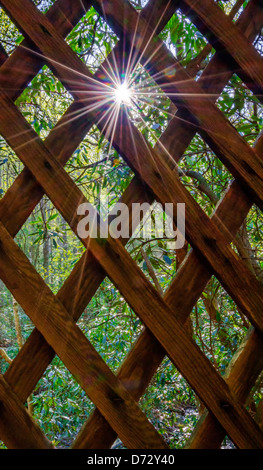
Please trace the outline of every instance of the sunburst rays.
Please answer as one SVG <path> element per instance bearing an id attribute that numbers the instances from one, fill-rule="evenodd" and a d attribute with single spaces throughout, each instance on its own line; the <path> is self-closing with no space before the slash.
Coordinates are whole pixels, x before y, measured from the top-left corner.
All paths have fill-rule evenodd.
<path id="1" fill-rule="evenodd" d="M 108 160 L 114 144 L 116 131 L 120 132 L 121 124 L 119 120 L 123 107 L 132 121 L 136 114 L 141 129 L 145 129 L 152 140 L 156 143 L 158 139 L 158 134 L 145 118 L 144 112 L 147 107 L 153 114 L 159 111 L 164 117 L 166 124 L 175 117 L 182 120 L 175 112 L 175 107 L 170 108 L 169 104 L 177 94 L 176 89 L 177 78 L 175 68 L 171 71 L 175 77 L 173 82 L 170 78 L 166 84 L 166 78 L 170 71 L 164 70 L 149 75 L 145 68 L 146 63 L 141 64 L 143 52 L 138 52 L 137 41 L 137 29 L 136 27 L 128 45 L 126 37 L 121 38 L 106 58 L 94 76 L 83 63 L 78 68 L 71 67 L 44 55 L 38 50 L 33 53 L 45 61 L 51 68 L 68 91 L 81 105 L 71 113 L 70 109 L 55 126 L 54 131 L 76 120 L 85 119 L 95 122 L 100 131 L 109 142 L 107 153 Z M 160 18 L 150 36 L 144 39 L 143 33 L 139 41 L 145 43 L 145 50 L 157 31 L 161 18 Z M 174 160 L 162 143 L 161 145 L 165 152 L 174 164 Z M 156 51 L 153 51 L 147 62 L 151 60 L 158 51 L 160 46 L 156 46 Z M 28 142 L 37 138 L 29 133 Z M 22 44 L 18 47 L 27 49 L 26 43 Z M 128 124 L 127 130 L 132 134 L 132 130 Z M 203 94 L 204 99 L 211 97 Z M 184 116 L 184 123 L 189 123 Z M 189 82 L 195 79 L 189 77 Z M 194 100 L 196 96 L 192 94 L 191 96 Z M 31 55 L 33 50 L 28 49 Z M 165 99 L 167 105 L 163 106 Z M 161 79 L 163 83 L 159 84 Z"/>

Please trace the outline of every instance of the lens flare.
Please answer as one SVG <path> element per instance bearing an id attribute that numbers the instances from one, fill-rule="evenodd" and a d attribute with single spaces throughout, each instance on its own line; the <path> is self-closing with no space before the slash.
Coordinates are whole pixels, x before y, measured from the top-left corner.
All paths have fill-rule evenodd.
<path id="1" fill-rule="evenodd" d="M 126 82 L 124 82 L 116 88 L 114 92 L 115 97 L 116 101 L 120 104 L 130 105 L 131 104 L 131 100 L 132 92 L 130 88 L 128 86 Z"/>

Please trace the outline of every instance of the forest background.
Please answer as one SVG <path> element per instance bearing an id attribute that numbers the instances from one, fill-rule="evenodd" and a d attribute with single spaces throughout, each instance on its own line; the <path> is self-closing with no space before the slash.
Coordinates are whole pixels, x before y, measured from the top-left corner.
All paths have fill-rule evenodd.
<path id="1" fill-rule="evenodd" d="M 57 211 L 48 198 L 44 197 L 32 213 L 16 237 L 16 241 L 54 293 L 57 293 L 83 252 L 83 246 Z M 50 440 L 58 447 L 66 447 L 71 443 L 94 406 L 57 356 L 47 369 L 28 402 L 27 406 Z M 250 326 L 248 322 L 217 280 L 213 276 L 191 314 L 191 331 L 196 342 L 220 372 L 224 374 L 231 359 L 242 343 Z M 112 370 L 116 372 L 143 327 L 139 320 L 109 279 L 105 279 L 77 323 Z M 203 409 L 194 391 L 166 357 L 140 402 L 140 406 L 172 448 L 183 447 Z M 67 163 L 66 170 L 88 199 L 98 208 L 101 195 L 110 195 L 110 208 L 117 201 L 133 177 L 133 172 L 94 126 Z M 179 176 L 192 195 L 209 216 L 232 181 L 231 175 L 197 133 L 179 163 Z M 17 100 L 16 105 L 43 140 L 72 102 L 72 98 L 48 67 L 44 66 Z M 189 249 L 188 243 L 178 253 L 169 239 L 154 237 L 145 240 L 138 229 L 127 245 L 128 251 L 160 293 L 164 293 Z M 188 70 L 197 70 L 200 76 L 215 52 L 204 37 L 179 10 L 170 20 L 160 35 L 170 50 Z M 94 74 L 119 39 L 92 7 L 65 40 Z M 263 117 L 261 105 L 238 77 L 234 74 L 217 101 L 217 105 L 250 145 L 254 144 L 257 136 L 262 131 Z M 139 99 L 135 109 L 130 110 L 131 118 L 152 146 L 156 143 L 175 111 L 174 107 L 150 78 L 139 63 L 133 77 L 136 87 L 147 86 L 149 94 Z M 33 329 L 32 323 L 4 285 L 0 282 L 0 372 L 3 374 Z M 262 213 L 253 205 L 232 246 L 259 280 L 263 282 Z M 4 140 L 0 136 L 0 196 L 1 198 L 24 167 Z M 0 42 L 8 54 L 12 53 L 24 38 L 0 8 Z M 248 399 L 247 408 L 255 416 L 262 407 L 263 376 L 260 376 Z M 237 19 L 247 2 L 230 0 L 217 2 L 223 10 Z M 51 6 L 53 0 L 33 0 L 43 13 Z M 254 44 L 261 54 L 263 46 L 262 35 L 258 35 Z M 133 0 L 132 4 L 139 10 L 146 4 L 145 0 Z M 234 447 L 228 439 L 222 446 Z M 114 447 L 122 447 L 121 441 L 116 441 Z"/>

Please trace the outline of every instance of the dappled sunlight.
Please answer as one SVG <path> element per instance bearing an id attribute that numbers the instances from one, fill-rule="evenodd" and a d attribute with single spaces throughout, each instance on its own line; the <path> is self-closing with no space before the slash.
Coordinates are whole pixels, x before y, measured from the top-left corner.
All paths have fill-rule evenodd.
<path id="1" fill-rule="evenodd" d="M 263 196 L 262 143 L 262 58 L 261 11 L 255 2 L 185 0 L 181 2 L 149 0 L 79 0 L 1 0 L 0 16 L 4 23 L 0 32 L 0 134 L 0 308 L 0 399 L 0 447 L 19 447 L 128 448 L 235 447 L 262 448 L 262 433 L 256 423 L 262 404 L 262 343 L 262 200 Z"/>

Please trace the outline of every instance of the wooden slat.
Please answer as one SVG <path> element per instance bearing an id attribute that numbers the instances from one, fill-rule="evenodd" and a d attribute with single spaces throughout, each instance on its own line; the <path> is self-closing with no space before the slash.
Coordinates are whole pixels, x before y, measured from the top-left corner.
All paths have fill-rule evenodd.
<path id="1" fill-rule="evenodd" d="M 229 81 L 234 71 L 230 64 L 222 60 L 220 54 L 216 53 L 212 58 L 198 81 L 200 85 L 207 94 L 210 100 L 215 103 L 218 98 Z M 173 120 L 174 124 L 169 126 L 163 133 L 163 138 L 168 152 L 178 161 L 186 150 L 195 134 L 195 130 L 185 122 L 186 117 L 184 110 L 179 110 L 176 116 Z M 248 4 L 244 11 L 237 20 L 237 24 L 244 33 L 248 39 L 252 42 L 260 32 L 263 24 L 263 10 L 256 0 L 251 0 Z M 162 149 L 159 150 L 164 153 Z"/>
<path id="2" fill-rule="evenodd" d="M 15 100 L 39 71 L 45 62 L 42 57 L 36 55 L 34 51 L 38 52 L 38 50 L 30 40 L 30 42 L 25 39 L 15 50 L 2 66 L 0 70 L 0 87 L 4 88 L 11 98 Z M 85 2 L 85 9 L 82 0 L 76 0 L 73 2 L 69 0 L 56 0 L 56 1 L 47 12 L 46 15 L 49 20 L 60 33 L 65 38 L 89 8 L 92 3 L 87 0 Z"/>
<path id="3" fill-rule="evenodd" d="M 225 383 L 215 371 L 210 363 L 193 342 L 189 339 L 184 330 L 173 317 L 173 313 L 169 310 L 153 287 L 117 240 L 109 239 L 102 246 L 96 239 L 82 240 L 106 271 L 109 276 L 133 309 L 166 349 L 167 353 L 201 398 L 217 417 L 230 435 L 233 441 L 240 447 L 262 446 L 262 438 L 261 433 L 246 411 L 233 399 Z M 28 128 L 27 122 L 20 116 L 18 126 L 18 112 L 8 98 L 8 114 L 5 110 L 6 105 L 2 99 L 2 115 L 4 119 L 0 126 L 2 132 L 17 152 L 37 178 L 53 202 L 75 232 L 77 223 L 76 210 L 79 203 L 84 202 L 84 198 L 60 165 L 44 148 L 44 144 L 38 139 L 30 139 L 30 133 L 35 131 L 28 131 L 28 141 L 27 146 L 23 137 L 23 146 L 18 144 L 21 137 L 22 127 Z M 12 121 L 12 135 L 15 130 L 15 137 L 7 138 L 5 130 L 9 129 Z M 52 172 L 60 181 L 59 185 L 53 183 Z M 195 361 L 197 369 L 193 371 L 192 365 Z M 38 157 L 37 163 L 33 156 L 37 153 Z M 244 433 L 244 423 L 246 423 L 246 437 Z M 13 286 L 8 285 L 11 291 Z M 3 281 L 8 283 L 8 278 Z M 20 304 L 22 299 L 18 299 Z M 23 308 L 27 311 L 24 304 Z"/>
<path id="4" fill-rule="evenodd" d="M 185 202 L 186 206 L 186 228 L 188 238 L 192 243 L 206 258 L 224 286 L 239 306 L 246 314 L 254 325 L 259 328 L 261 323 L 261 310 L 259 306 L 261 302 L 260 286 L 243 263 L 240 263 L 233 251 L 225 245 L 224 240 L 220 240 L 220 233 L 204 213 L 180 182 L 175 180 L 171 173 L 164 177 L 164 168 L 161 161 L 158 162 L 158 156 L 148 148 L 139 132 L 133 125 L 132 134 L 122 139 L 123 118 L 115 134 L 114 141 L 115 146 L 131 167 L 140 173 L 140 175 L 163 203 L 173 201 L 174 203 Z M 67 56 L 67 67 L 55 64 L 54 65 L 59 74 L 62 68 L 67 75 L 66 84 L 72 83 L 74 73 L 72 71 L 76 69 L 80 78 L 78 85 L 81 91 L 77 90 L 73 92 L 81 98 L 83 94 L 84 79 L 82 75 L 84 64 L 80 61 L 80 65 L 72 50 L 61 40 L 45 17 L 32 5 L 28 12 L 39 24 L 43 24 L 45 30 L 50 29 L 46 42 L 47 46 L 38 44 L 46 54 L 52 56 L 52 48 L 61 44 L 60 53 Z M 29 27 L 31 36 L 38 43 L 46 39 L 43 35 L 42 28 L 35 25 L 34 29 Z M 138 164 L 137 157 L 139 153 L 134 147 L 134 141 L 138 149 L 144 148 L 148 157 L 145 161 L 145 165 Z M 161 188 L 160 183 L 161 177 L 165 182 L 165 191 L 161 190 L 158 195 L 156 190 Z M 23 13 L 16 5 L 13 9 L 9 6 L 13 14 Z M 104 123 L 98 114 L 97 118 L 100 122 L 97 127 L 104 130 Z M 263 173 L 262 165 L 257 156 L 257 169 Z M 254 156 L 254 165 L 256 153 L 241 140 Z M 249 284 L 254 286 L 254 296 L 251 295 Z M 152 165 L 152 174 L 148 170 L 148 164 Z M 197 228 L 200 224 L 202 228 L 202 236 Z M 160 167 L 161 173 L 156 172 L 155 166 Z M 8 0 L 4 0 L 4 5 L 9 4 Z M 26 24 L 27 14 L 23 20 Z M 89 85 L 85 84 L 87 91 Z M 7 140 L 9 136 L 4 133 Z M 156 162 L 153 167 L 152 160 Z M 129 152 L 133 160 L 129 158 Z M 175 183 L 177 188 L 175 195 Z M 129 126 L 126 126 L 128 133 Z M 167 183 L 170 177 L 170 184 Z M 256 285 L 258 294 L 256 295 Z"/>
<path id="5" fill-rule="evenodd" d="M 142 178 L 163 204 L 167 202 L 179 203 L 184 202 L 186 211 L 186 228 L 187 238 L 205 257 L 226 289 L 255 326 L 259 329 L 263 328 L 261 305 L 262 305 L 262 296 L 260 284 L 245 265 L 225 242 L 218 228 L 205 214 L 189 193 L 179 181 L 175 174 L 166 166 L 156 153 L 147 146 L 143 137 L 135 127 L 129 132 L 129 122 L 126 126 L 125 139 L 121 139 L 124 128 L 125 116 L 120 116 L 116 126 L 116 132 L 113 139 L 115 146 L 135 171 L 139 173 Z M 38 180 L 54 204 L 77 234 L 76 225 L 81 218 L 77 214 L 77 209 L 80 203 L 84 202 L 83 196 L 74 186 L 73 182 L 58 162 L 46 150 L 43 144 L 10 100 L 2 94 L 1 102 L 2 112 L 0 130 L 7 141 Z M 54 181 L 61 178 L 61 185 L 54 185 Z M 101 118 L 98 126 L 102 128 L 104 124 Z M 138 159 L 139 152 L 143 157 L 142 163 Z M 39 155 L 38 160 L 34 158 L 35 153 Z M 27 135 L 27 143 L 25 146 L 25 135 Z M 69 205 L 69 194 L 71 199 Z M 16 127 L 17 132 L 13 133 Z"/>
<path id="6" fill-rule="evenodd" d="M 53 294 L 5 229 L 0 223 L 0 274 L 2 279 L 38 329 L 44 336 L 91 399 L 114 428 L 126 446 L 133 448 L 166 448 L 167 446 L 147 419 L 131 396 L 110 370 L 106 364 L 74 322 L 58 299 Z"/>
<path id="7" fill-rule="evenodd" d="M 115 384 L 111 373 L 81 332 L 70 319 L 58 301 L 31 266 L 27 259 L 4 228 L 0 226 L 0 232 L 1 248 L 0 252 L 1 262 L 0 269 L 1 277 L 26 312 L 30 314 L 32 320 L 80 383 L 97 406 L 103 409 L 103 414 L 108 417 L 110 422 L 114 422 L 114 416 L 120 417 L 115 405 L 112 411 L 112 397 L 116 396 L 116 401 L 120 401 L 121 405 L 122 415 L 125 415 L 125 406 L 127 398 L 120 385 Z M 178 323 L 178 326 L 170 314 L 169 324 L 165 326 L 169 332 L 173 353 L 184 366 L 192 369 L 193 360 L 202 373 L 206 377 L 210 376 L 211 382 L 206 380 L 206 394 L 210 396 L 212 384 L 220 388 L 213 392 L 209 400 L 216 406 L 214 402 L 217 398 L 221 416 L 229 413 L 224 410 L 231 408 L 231 428 L 235 425 L 235 420 L 239 419 L 239 425 L 247 426 L 245 440 L 243 434 L 245 428 L 239 428 L 239 445 L 242 441 L 247 446 L 261 446 L 263 437 L 250 417 L 234 400 L 227 390 L 226 385 L 214 370 L 209 362 L 192 342 L 187 339 L 184 331 Z M 160 325 L 166 323 L 166 309 L 159 308 L 161 317 L 156 316 L 154 324 L 159 317 L 156 330 L 160 331 Z M 132 401 L 129 397 L 128 406 L 134 418 L 139 420 L 142 427 L 143 422 L 136 408 L 134 409 Z M 146 297 L 146 302 L 151 299 L 149 309 L 154 305 L 153 299 L 159 296 L 154 290 L 149 288 L 150 292 Z M 138 283 L 138 277 L 133 277 L 138 268 L 134 264 L 134 268 L 129 277 L 129 283 L 135 278 L 135 284 Z M 132 436 L 130 427 L 129 432 L 129 438 L 125 435 L 124 443 L 131 443 Z M 147 447 L 156 442 L 153 438 L 147 442 Z M 139 439 L 134 441 L 138 447 L 143 442 Z M 131 415 L 126 423 L 132 426 Z M 123 440 L 123 431 L 119 431 L 119 435 Z M 198 373 L 197 377 L 192 379 L 199 382 Z M 122 420 L 116 427 L 121 428 Z M 36 312 L 35 305 L 40 306 Z M 42 299 L 39 303 L 39 292 Z M 247 438 L 251 431 L 251 438 Z M 145 286 L 142 287 L 145 294 Z M 137 289 L 139 295 L 141 289 Z M 155 310 L 151 309 L 152 315 Z M 74 359 L 76 354 L 78 360 Z M 104 392 L 108 389 L 108 393 Z"/>
<path id="8" fill-rule="evenodd" d="M 151 28 L 142 18 L 138 19 L 138 14 L 133 8 L 128 1 L 112 0 L 113 8 L 108 3 L 101 0 L 93 0 L 94 5 L 112 27 L 117 34 L 125 34 L 131 42 L 135 30 L 137 40 L 134 46 L 141 53 L 141 62 L 150 73 L 155 74 L 155 80 L 167 94 L 177 107 L 186 108 L 190 113 L 188 119 L 192 121 L 210 146 L 223 162 L 232 174 L 244 184 L 248 185 L 254 193 L 256 203 L 262 208 L 262 167 L 257 156 L 218 109 L 207 99 L 203 91 L 198 85 L 175 60 L 163 43 L 154 33 Z M 250 176 L 246 173 L 251 171 Z"/>
<path id="9" fill-rule="evenodd" d="M 173 310 L 175 316 L 182 325 L 186 323 L 191 312 L 196 302 L 200 296 L 211 276 L 210 272 L 192 250 L 165 294 L 165 301 Z M 137 385 L 132 390 L 134 396 L 137 400 L 144 392 L 153 375 L 165 356 L 165 352 L 146 329 L 141 335 L 121 367 L 118 375 L 127 386 Z M 225 236 L 228 242 L 232 241 L 236 232 L 242 223 L 251 207 L 251 203 L 237 182 L 233 182 L 226 195 L 222 200 L 213 216 L 225 231 Z M 249 338 L 247 344 L 235 365 L 231 370 L 231 374 L 229 378 L 229 384 L 233 385 L 239 394 L 240 389 L 246 390 L 243 396 L 239 395 L 242 400 L 245 394 L 249 392 L 250 386 L 262 368 L 261 361 L 255 358 L 262 357 L 262 337 L 255 332 Z M 110 447 L 116 439 L 116 435 L 97 411 L 95 411 L 74 443 L 74 447 L 83 448 Z M 222 428 L 210 414 L 207 420 L 209 424 L 208 433 L 202 432 L 201 436 L 197 433 L 196 441 L 198 447 L 202 441 L 204 446 L 211 447 L 214 441 L 215 446 L 222 441 Z M 242 364 L 241 358 L 247 358 L 249 365 L 245 370 L 246 381 L 241 374 Z M 257 149 L 263 156 L 263 135 L 257 144 Z M 201 429 L 206 429 L 208 423 L 204 423 Z M 91 433 L 96 427 L 96 437 Z M 210 430 L 214 424 L 214 432 Z M 215 435 L 219 436 L 213 441 Z M 248 351 L 253 351 L 252 355 Z M 139 356 L 140 360 L 136 361 Z"/>
<path id="10" fill-rule="evenodd" d="M 5 375 L 6 379 L 22 402 L 25 401 L 34 389 L 38 381 L 53 358 L 55 353 L 45 340 L 38 330 L 34 330 L 15 359 L 9 367 Z M 86 251 L 76 265 L 68 278 L 57 294 L 59 299 L 71 314 L 76 322 L 105 277 L 105 272 L 94 258 L 89 251 Z M 141 203 L 147 201 L 148 196 L 140 183 L 134 179 L 120 201 L 125 203 L 130 209 L 133 202 Z M 150 198 L 148 202 L 153 202 Z M 67 292 L 71 292 L 70 297 Z M 15 231 L 19 230 L 16 226 Z"/>
<path id="11" fill-rule="evenodd" d="M 0 375 L 0 394 L 1 416 L 1 426 L 3 426 L 5 430 L 4 440 L 6 445 L 10 448 L 43 449 L 47 449 L 53 447 L 34 420 L 30 416 L 23 405 L 18 399 L 3 377 L 4 376 Z"/>
<path id="12" fill-rule="evenodd" d="M 32 334 L 5 374 L 6 379 L 22 402 L 26 400 L 35 387 L 37 383 L 54 356 L 54 352 L 39 332 L 35 330 Z M 26 168 L 17 178 L 0 202 L 0 219 L 11 234 L 15 236 L 43 194 L 43 191 Z M 103 279 L 105 275 L 93 257 L 85 253 L 60 291 L 58 296 L 64 305 L 72 314 L 74 319 L 77 320 Z M 46 138 L 45 145 L 57 155 L 60 162 L 64 165 L 69 157 L 77 147 L 92 124 L 88 119 L 83 120 L 81 113 L 81 103 L 73 103 L 59 122 Z M 132 202 L 144 203 L 149 196 L 143 186 L 134 179 L 121 200 L 131 206 Z M 161 16 L 164 24 L 168 20 L 167 16 L 173 13 L 166 10 Z M 155 15 L 158 20 L 158 29 L 163 27 L 158 10 Z M 149 13 L 143 11 L 145 15 L 150 14 L 152 21 L 155 8 L 151 8 Z M 79 113 L 80 117 L 71 122 L 70 117 Z M 66 294 L 70 291 L 76 293 L 70 297 Z M 151 194 L 148 202 L 153 202 Z M 122 51 L 122 44 L 117 46 Z M 116 58 L 116 50 L 112 54 Z M 102 67 L 108 66 L 108 61 Z M 97 74 L 101 76 L 101 69 Z M 15 94 L 11 97 L 15 100 Z"/>
<path id="13" fill-rule="evenodd" d="M 263 356 L 262 352 L 263 346 L 262 338 L 253 328 L 249 332 L 247 337 L 240 347 L 236 356 L 232 360 L 228 369 L 226 379 L 231 388 L 236 394 L 240 401 L 245 402 L 248 395 L 263 367 Z M 191 437 L 187 445 L 188 448 L 195 449 L 214 449 L 219 448 L 225 436 L 224 430 L 214 418 L 211 414 L 205 411 L 195 428 Z"/>
<path id="14" fill-rule="evenodd" d="M 50 346 L 44 347 L 44 339 L 36 330 L 30 340 L 24 356 L 20 353 L 13 364 L 19 363 L 17 367 L 12 365 L 8 370 L 8 377 L 21 400 L 25 401 L 32 391 L 47 366 L 53 357 L 53 353 L 49 354 Z M 27 170 L 24 170 L 11 188 L 0 202 L 0 218 L 13 236 L 18 232 L 29 214 L 40 198 L 43 192 Z M 78 289 L 68 310 L 72 311 L 76 320 L 96 290 L 102 279 L 102 274 L 93 259 L 88 256 L 84 256 L 79 265 L 79 271 L 74 280 L 74 271 L 72 275 L 73 281 L 68 280 L 65 285 L 65 292 L 69 291 L 74 292 L 74 287 L 79 284 L 81 278 L 83 287 Z M 76 149 L 71 145 L 73 141 L 72 136 L 67 140 L 61 136 L 62 126 L 59 122 L 59 130 L 50 132 L 45 144 L 56 153 L 61 162 L 66 161 L 65 155 L 69 155 Z M 250 2 L 240 20 L 246 16 L 246 25 L 244 20 L 242 26 L 248 30 L 250 35 L 256 34 L 260 25 L 260 15 L 256 8 L 255 2 Z M 71 135 L 77 138 L 80 129 L 88 120 L 79 119 L 74 124 L 74 129 L 70 126 L 65 129 L 65 136 Z M 143 198 L 140 194 L 140 186 L 133 180 L 130 190 L 130 195 L 137 195 L 138 199 L 132 201 L 142 202 L 146 200 L 147 194 L 143 190 Z M 168 134 L 171 136 L 175 134 L 177 129 L 175 122 L 171 122 L 168 127 Z M 161 137 L 166 145 L 170 142 L 171 150 L 175 147 L 167 137 L 166 131 Z M 20 370 L 24 359 L 24 368 L 25 377 L 21 374 L 16 374 L 16 370 Z M 215 66 L 221 65 L 225 70 L 226 66 L 215 58 L 210 62 L 216 62 Z M 223 87 L 222 78 L 222 71 L 216 83 Z M 85 283 L 85 277 L 81 275 L 84 269 L 82 265 L 86 266 L 85 272 L 87 279 Z M 67 305 L 71 303 L 61 295 L 61 298 Z M 250 23 L 255 29 L 251 32 L 249 28 Z M 89 263 L 84 263 L 84 259 L 89 259 Z M 129 201 L 129 197 L 124 199 L 125 203 Z M 178 142 L 183 142 L 182 135 Z M 142 376 L 146 378 L 146 370 Z M 43 354 L 41 358 L 41 345 Z M 213 81 L 213 73 L 210 81 Z M 63 121 L 67 121 L 66 115 Z M 11 217 L 11 213 L 16 216 Z M 32 355 L 30 347 L 34 353 Z M 84 128 L 83 135 L 86 133 Z M 254 17 L 251 12 L 255 13 Z"/>
<path id="15" fill-rule="evenodd" d="M 105 6 L 102 0 L 94 2 L 108 22 L 112 23 L 119 34 L 124 31 L 132 36 L 134 29 L 138 32 L 140 40 L 136 42 L 136 46 L 146 63 L 145 67 L 157 72 L 160 76 L 157 80 L 173 101 L 178 105 L 178 95 L 183 96 L 183 100 L 191 112 L 198 120 L 200 127 L 200 131 L 205 132 L 206 138 L 213 149 L 224 162 L 230 171 L 245 184 L 249 186 L 249 190 L 254 197 L 257 204 L 262 208 L 263 192 L 263 168 L 255 154 L 218 109 L 205 99 L 204 93 L 193 80 L 191 80 L 180 64 L 176 62 L 160 40 L 142 18 L 138 21 L 138 14 L 129 3 L 112 0 L 116 8 L 109 7 L 108 2 Z M 18 21 L 20 27 L 36 44 L 42 51 L 59 78 L 75 97 L 79 99 L 87 99 L 87 89 L 93 80 L 86 67 L 63 40 L 45 16 L 40 13 L 28 0 L 21 1 L 14 3 L 9 0 L 2 0 L 2 5 L 12 17 Z M 92 92 L 96 95 L 97 102 L 103 87 L 98 86 L 97 90 Z M 180 74 L 179 79 L 174 72 L 176 68 Z M 129 21 L 124 20 L 129 14 Z M 193 94 L 194 100 L 188 97 Z M 147 57 L 153 57 L 150 61 Z M 67 62 L 67 68 L 63 64 Z M 196 97 L 201 95 L 202 99 Z"/>
<path id="16" fill-rule="evenodd" d="M 180 4 L 184 13 L 189 16 L 198 28 L 204 33 L 215 48 L 222 52 L 222 50 L 228 53 L 236 63 L 236 72 L 256 95 L 263 96 L 263 60 L 261 56 L 251 44 L 240 30 L 224 13 L 214 1 L 210 0 L 182 0 Z M 173 3 L 178 4 L 177 0 Z"/>

